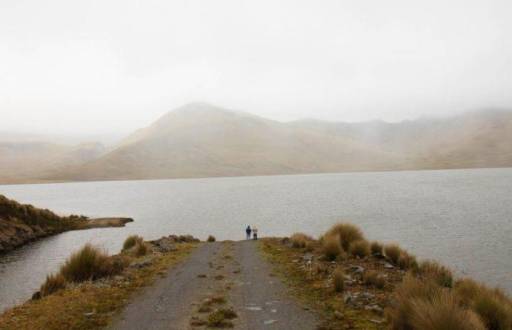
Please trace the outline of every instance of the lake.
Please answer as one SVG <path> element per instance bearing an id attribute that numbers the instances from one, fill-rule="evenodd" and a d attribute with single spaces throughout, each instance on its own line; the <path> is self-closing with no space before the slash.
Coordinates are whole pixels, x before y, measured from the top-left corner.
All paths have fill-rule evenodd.
<path id="1" fill-rule="evenodd" d="M 60 214 L 83 214 L 91 217 L 112 216 L 129 216 L 136 220 L 125 227 L 68 232 L 32 243 L 6 255 L 0 256 L 0 311 L 30 298 L 44 280 L 47 274 L 56 271 L 61 263 L 75 250 L 88 242 L 99 245 L 112 253 L 118 253 L 126 236 L 136 233 L 148 240 L 171 234 L 191 234 L 204 240 L 211 233 L 219 239 L 243 240 L 245 227 L 249 225 L 258 227 L 260 236 L 287 236 L 298 231 L 314 235 L 322 234 L 332 224 L 342 219 L 359 225 L 369 239 L 398 243 L 419 257 L 436 259 L 451 267 L 460 275 L 467 275 L 492 285 L 498 285 L 512 294 L 512 169 L 498 169 L 380 172 L 223 178 L 133 181 L 95 182 L 0 186 L 0 193 L 18 201 L 53 210 Z"/>

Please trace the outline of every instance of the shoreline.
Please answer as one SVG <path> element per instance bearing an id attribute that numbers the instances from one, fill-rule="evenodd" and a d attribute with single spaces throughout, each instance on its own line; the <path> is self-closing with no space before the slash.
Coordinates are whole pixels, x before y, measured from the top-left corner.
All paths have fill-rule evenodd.
<path id="1" fill-rule="evenodd" d="M 16 249 L 30 242 L 33 242 L 43 238 L 74 230 L 82 230 L 95 228 L 118 227 L 124 227 L 127 223 L 135 221 L 131 218 L 123 217 L 98 218 L 90 219 L 82 215 L 60 216 L 47 209 L 37 208 L 28 204 L 21 204 L 0 194 L 0 255 Z"/>

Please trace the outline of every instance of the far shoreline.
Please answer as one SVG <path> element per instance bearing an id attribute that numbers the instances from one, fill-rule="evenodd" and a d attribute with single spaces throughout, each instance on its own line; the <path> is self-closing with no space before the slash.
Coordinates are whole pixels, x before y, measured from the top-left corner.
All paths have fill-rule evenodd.
<path id="1" fill-rule="evenodd" d="M 329 175 L 357 174 L 362 173 L 384 173 L 397 172 L 401 173 L 408 172 L 428 172 L 451 171 L 484 170 L 493 170 L 512 169 L 511 165 L 501 167 L 474 167 L 440 168 L 429 168 L 407 169 L 358 170 L 335 172 L 317 172 L 295 173 L 273 174 L 265 174 L 222 176 L 191 176 L 164 178 L 136 178 L 102 179 L 80 180 L 73 181 L 65 180 L 36 180 L 28 182 L 23 181 L 11 183 L 4 183 L 0 180 L 0 187 L 5 186 L 43 185 L 80 183 L 92 183 L 115 182 L 149 181 L 165 181 L 188 180 L 221 179 L 228 179 L 251 178 L 285 176 L 306 176 Z"/>

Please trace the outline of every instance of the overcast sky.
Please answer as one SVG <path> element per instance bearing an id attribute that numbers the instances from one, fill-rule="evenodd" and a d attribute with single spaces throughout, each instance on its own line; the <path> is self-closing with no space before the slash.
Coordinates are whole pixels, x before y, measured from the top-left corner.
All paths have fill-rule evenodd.
<path id="1" fill-rule="evenodd" d="M 512 107 L 512 1 L 472 0 L 352 0 L 278 0 L 204 0 L 142 1 L 0 0 L 0 130 L 46 132 L 103 134 L 109 132 L 123 133 L 145 126 L 167 111 L 188 102 L 203 101 L 280 120 L 289 120 L 306 117 L 344 121 L 355 121 L 379 118 L 390 121 L 427 115 L 442 115 L 483 107 Z"/>

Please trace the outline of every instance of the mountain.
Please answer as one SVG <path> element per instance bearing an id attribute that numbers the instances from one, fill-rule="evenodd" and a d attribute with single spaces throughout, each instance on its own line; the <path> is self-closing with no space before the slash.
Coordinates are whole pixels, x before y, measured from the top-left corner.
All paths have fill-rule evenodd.
<path id="1" fill-rule="evenodd" d="M 489 110 L 470 112 L 446 118 L 412 120 L 395 123 L 376 121 L 357 123 L 329 122 L 314 120 L 303 120 L 286 123 L 271 120 L 240 112 L 228 110 L 203 103 L 193 103 L 169 112 L 148 127 L 138 130 L 107 151 L 100 151 L 94 147 L 90 153 L 79 147 L 73 152 L 60 146 L 38 146 L 37 152 L 27 152 L 17 161 L 31 157 L 32 161 L 26 163 L 26 170 L 34 169 L 23 180 L 53 181 L 181 178 L 198 177 L 259 175 L 377 170 L 429 169 L 487 167 L 512 167 L 512 112 L 501 110 Z M 0 169 L 10 167 L 11 171 L 0 172 L 4 177 L 19 180 L 18 168 L 15 164 L 16 152 L 5 150 L 0 143 Z M 35 170 L 33 164 L 42 158 L 42 170 Z M 6 163 L 4 157 L 7 153 L 11 161 Z"/>
<path id="2" fill-rule="evenodd" d="M 400 166 L 401 156 L 380 150 L 376 147 L 342 137 L 327 135 L 239 112 L 230 111 L 205 104 L 189 104 L 166 114 L 150 126 L 136 132 L 120 143 L 119 147 L 107 154 L 93 161 L 53 177 L 60 180 L 135 179 L 152 178 L 231 176 L 326 172 L 373 169 L 383 169 Z"/>

